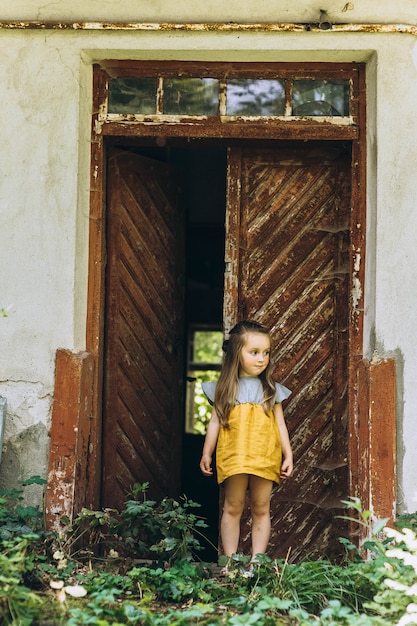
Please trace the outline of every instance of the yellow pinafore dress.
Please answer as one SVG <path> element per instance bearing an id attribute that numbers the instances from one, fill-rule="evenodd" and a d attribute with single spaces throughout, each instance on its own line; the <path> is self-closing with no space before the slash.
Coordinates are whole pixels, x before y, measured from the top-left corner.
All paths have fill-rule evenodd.
<path id="1" fill-rule="evenodd" d="M 282 459 L 281 444 L 279 429 L 273 411 L 266 414 L 262 406 L 263 390 L 261 381 L 255 377 L 241 377 L 239 381 L 239 386 L 236 403 L 230 413 L 228 422 L 229 428 L 220 427 L 219 435 L 216 448 L 216 460 L 217 480 L 219 485 L 230 476 L 243 473 L 255 475 L 279 483 Z M 292 391 L 276 382 L 276 403 L 280 402 L 290 396 Z M 203 384 L 203 390 L 209 401 L 213 404 L 216 382 Z"/>

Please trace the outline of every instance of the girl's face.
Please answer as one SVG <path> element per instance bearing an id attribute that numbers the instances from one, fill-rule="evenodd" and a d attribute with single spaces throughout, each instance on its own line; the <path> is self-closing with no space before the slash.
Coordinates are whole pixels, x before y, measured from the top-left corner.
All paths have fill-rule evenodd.
<path id="1" fill-rule="evenodd" d="M 249 332 L 246 337 L 246 341 L 241 350 L 240 357 L 240 362 L 239 375 L 243 377 L 257 377 L 265 370 L 269 362 L 270 348 L 270 338 L 266 334 L 255 332 Z"/>

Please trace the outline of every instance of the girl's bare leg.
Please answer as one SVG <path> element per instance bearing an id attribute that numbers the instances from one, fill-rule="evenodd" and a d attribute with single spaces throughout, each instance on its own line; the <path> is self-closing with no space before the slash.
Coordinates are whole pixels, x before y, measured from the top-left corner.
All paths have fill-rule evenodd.
<path id="1" fill-rule="evenodd" d="M 245 503 L 245 499 L 249 478 L 247 474 L 239 474 L 227 478 L 225 482 L 225 497 L 223 510 L 220 527 L 221 538 L 224 552 L 226 556 L 231 556 L 237 552 L 240 533 L 240 522 Z"/>
<path id="2" fill-rule="evenodd" d="M 249 488 L 252 523 L 252 559 L 258 554 L 266 552 L 269 540 L 271 530 L 270 507 L 270 502 L 273 483 L 269 480 L 257 476 L 251 475 L 249 479 Z"/>

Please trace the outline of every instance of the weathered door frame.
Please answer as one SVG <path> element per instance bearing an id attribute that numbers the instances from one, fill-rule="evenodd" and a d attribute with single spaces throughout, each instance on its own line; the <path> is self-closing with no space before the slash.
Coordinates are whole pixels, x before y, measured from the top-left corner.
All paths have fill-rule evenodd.
<path id="1" fill-rule="evenodd" d="M 245 72 L 256 71 L 257 75 L 272 75 L 279 69 L 289 73 L 309 69 L 315 77 L 326 71 L 346 76 L 355 73 L 352 96 L 355 108 L 355 124 L 343 126 L 309 119 L 250 124 L 240 121 L 230 125 L 215 123 L 183 124 L 179 122 L 167 124 L 160 120 L 149 124 L 103 121 L 103 106 L 107 97 L 108 72 L 119 73 L 134 68 L 140 74 L 141 68 L 159 65 L 151 62 L 128 62 L 127 70 L 121 62 L 106 62 L 94 67 L 93 85 L 94 93 L 92 126 L 88 299 L 87 312 L 86 352 L 77 355 L 65 350 L 57 350 L 54 403 L 52 419 L 50 461 L 46 499 L 46 516 L 49 527 L 56 527 L 63 513 L 72 519 L 82 506 L 97 508 L 100 504 L 101 458 L 101 425 L 103 378 L 103 339 L 106 248 L 105 238 L 106 136 L 143 137 L 239 137 L 278 140 L 301 139 L 350 141 L 352 145 L 352 224 L 351 257 L 350 352 L 348 380 L 350 445 L 348 453 L 350 470 L 350 495 L 360 498 L 364 508 L 371 507 L 376 517 L 393 517 L 395 502 L 395 364 L 392 360 L 372 364 L 363 358 L 363 334 L 366 221 L 366 88 L 364 64 L 248 64 L 188 64 L 196 71 L 206 70 L 209 65 L 223 70 L 240 68 Z M 183 71 L 185 63 L 166 63 L 172 73 Z M 384 420 L 379 419 L 382 408 Z"/>

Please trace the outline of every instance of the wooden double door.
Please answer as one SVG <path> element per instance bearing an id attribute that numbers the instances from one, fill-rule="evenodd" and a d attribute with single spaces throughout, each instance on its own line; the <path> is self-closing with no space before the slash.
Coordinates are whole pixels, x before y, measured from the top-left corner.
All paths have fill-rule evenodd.
<path id="1" fill-rule="evenodd" d="M 295 465 L 294 476 L 274 490 L 272 501 L 272 531 L 270 553 L 273 557 L 335 556 L 339 548 L 338 537 L 345 532 L 338 517 L 348 493 L 349 467 L 348 371 L 350 322 L 349 297 L 351 278 L 350 239 L 351 157 L 349 145 L 332 142 L 302 142 L 284 146 L 277 142 L 273 147 L 229 146 L 227 152 L 227 192 L 225 200 L 225 257 L 223 325 L 226 331 L 239 319 L 254 318 L 272 329 L 275 378 L 293 391 L 284 408 L 294 451 Z M 149 482 L 152 498 L 180 495 L 181 444 L 184 420 L 184 217 L 180 186 L 185 174 L 168 163 L 162 163 L 125 150 L 111 150 L 108 156 L 107 189 L 107 254 L 102 506 L 121 507 L 134 483 Z M 249 539 L 250 523 L 244 520 L 242 551 Z"/>

